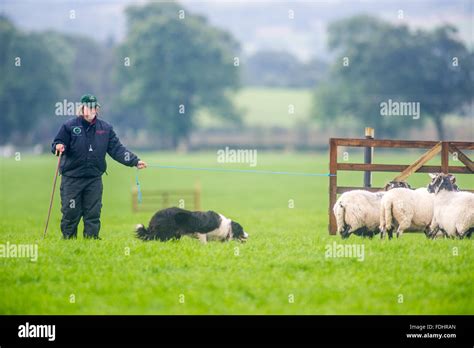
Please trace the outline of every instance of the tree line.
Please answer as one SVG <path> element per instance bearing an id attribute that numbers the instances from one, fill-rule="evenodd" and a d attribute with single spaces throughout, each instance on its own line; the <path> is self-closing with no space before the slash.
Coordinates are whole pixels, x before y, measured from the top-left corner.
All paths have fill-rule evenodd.
<path id="1" fill-rule="evenodd" d="M 443 118 L 450 113 L 456 113 L 461 116 L 468 117 L 466 126 L 472 128 L 474 75 L 474 52 L 469 50 L 459 38 L 455 27 L 447 24 L 432 30 L 410 30 L 406 25 L 395 25 L 369 16 L 358 16 L 332 23 L 328 29 L 328 45 L 335 58 L 325 82 L 316 88 L 314 100 L 314 116 L 326 124 L 334 126 L 339 122 L 363 124 L 375 128 L 381 136 L 395 136 L 411 128 L 420 127 L 430 120 L 434 122 L 440 140 L 445 138 Z M 418 108 L 419 114 L 414 113 Z"/>
<path id="2" fill-rule="evenodd" d="M 244 62 L 238 61 L 242 54 L 239 42 L 229 33 L 213 26 L 202 16 L 182 12 L 182 7 L 174 3 L 151 3 L 143 6 L 131 6 L 126 9 L 127 33 L 124 41 L 118 44 L 110 40 L 100 43 L 91 38 L 49 31 L 28 33 L 18 29 L 6 16 L 0 16 L 0 101 L 3 108 L 0 118 L 0 144 L 32 142 L 50 135 L 64 118 L 55 116 L 55 105 L 64 100 L 75 101 L 84 93 L 94 93 L 102 100 L 107 118 L 120 127 L 151 130 L 171 148 L 187 137 L 197 125 L 195 119 L 196 111 L 206 108 L 211 114 L 235 124 L 241 124 L 240 114 L 232 102 L 232 96 L 242 84 L 275 87 L 314 88 L 313 117 L 323 127 L 362 125 L 375 127 L 380 136 L 394 136 L 411 127 L 421 127 L 429 118 L 434 122 L 440 139 L 444 138 L 443 118 L 450 113 L 472 117 L 474 70 L 474 55 L 458 37 L 456 27 L 447 25 L 431 30 L 412 30 L 406 26 L 393 24 L 368 16 L 359 16 L 334 22 L 328 28 L 328 44 L 332 58 L 327 63 L 316 59 L 303 63 L 289 53 L 268 51 L 256 53 Z M 419 108 L 419 118 L 410 110 L 407 115 L 394 113 L 393 104 L 399 109 L 407 105 Z"/>

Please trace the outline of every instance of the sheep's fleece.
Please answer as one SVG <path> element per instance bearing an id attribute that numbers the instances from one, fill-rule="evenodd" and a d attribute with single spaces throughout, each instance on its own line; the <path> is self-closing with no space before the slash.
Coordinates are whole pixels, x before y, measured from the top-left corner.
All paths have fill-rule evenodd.
<path id="1" fill-rule="evenodd" d="M 374 233 L 378 232 L 379 222 L 380 202 L 385 193 L 386 192 L 378 192 L 374 193 L 363 190 L 351 190 L 341 195 L 334 206 L 333 211 L 335 215 L 337 224 L 337 231 L 341 236 L 346 237 L 353 233 L 357 233 L 357 231 L 365 231 Z"/>
<path id="2" fill-rule="evenodd" d="M 383 232 L 392 230 L 394 224 L 398 226 L 397 237 L 406 230 L 415 231 L 424 231 L 430 225 L 433 215 L 433 207 L 434 195 L 428 192 L 427 188 L 421 188 L 414 190 L 403 188 L 396 188 L 387 192 L 381 200 L 380 221 L 380 230 Z"/>
<path id="3" fill-rule="evenodd" d="M 446 235 L 453 237 L 456 236 L 462 237 L 467 236 L 469 237 L 474 231 L 474 194 L 469 192 L 459 192 L 442 190 L 435 194 L 434 203 L 434 209 L 433 220 L 430 227 L 432 234 L 436 232 L 438 228 L 446 233 Z"/>

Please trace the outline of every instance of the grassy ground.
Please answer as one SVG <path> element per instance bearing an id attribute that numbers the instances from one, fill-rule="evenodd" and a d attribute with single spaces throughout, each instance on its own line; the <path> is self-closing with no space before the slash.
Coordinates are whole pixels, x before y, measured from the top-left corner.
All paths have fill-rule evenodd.
<path id="1" fill-rule="evenodd" d="M 195 172 L 152 168 L 140 172 L 141 189 L 192 189 L 196 179 L 200 180 L 203 192 L 202 208 L 216 210 L 240 222 L 251 236 L 246 245 L 234 242 L 202 244 L 189 238 L 167 243 L 151 242 L 145 243 L 135 239 L 132 231 L 136 223 L 148 223 L 150 213 L 131 213 L 131 190 L 134 184 L 135 170 L 121 166 L 109 159 L 109 175 L 104 177 L 104 203 L 102 219 L 101 241 L 86 241 L 81 238 L 70 241 L 61 241 L 59 227 L 59 196 L 55 201 L 47 240 L 40 239 L 46 216 L 55 161 L 53 156 L 23 157 L 21 161 L 2 159 L 0 188 L 1 196 L 0 243 L 38 243 L 39 255 L 37 263 L 23 258 L 0 258 L 0 314 L 248 314 L 474 314 L 472 271 L 474 267 L 474 248 L 472 240 L 426 240 L 422 234 L 406 234 L 399 240 L 369 240 L 352 237 L 346 241 L 328 235 L 327 192 L 328 179 L 324 177 L 271 176 L 258 174 Z M 319 172 L 327 172 L 327 154 L 280 154 L 259 152 L 258 166 L 250 169 Z M 215 152 L 181 155 L 162 153 L 142 157 L 152 163 L 217 167 Z M 325 258 L 326 247 L 334 242 L 345 244 L 364 244 L 366 257 L 360 262 L 353 258 Z M 343 174 L 338 178 L 342 184 L 361 184 L 361 174 Z M 388 154 L 381 162 L 406 162 L 410 159 Z M 427 184 L 427 175 L 416 175 L 411 182 L 416 186 Z M 472 186 L 472 178 L 459 176 L 459 186 Z M 381 184 L 388 175 L 375 176 L 375 184 Z M 226 168 L 246 168 L 245 165 L 226 164 Z M 295 208 L 289 208 L 289 200 L 293 200 Z"/>
<path id="2" fill-rule="evenodd" d="M 302 89 L 268 88 L 246 87 L 238 91 L 233 99 L 236 107 L 242 112 L 244 124 L 249 127 L 291 127 L 303 121 L 307 121 L 311 112 L 312 90 Z M 207 112 L 201 112 L 198 119 L 199 127 L 216 127 L 221 123 L 215 118 L 211 118 Z"/>

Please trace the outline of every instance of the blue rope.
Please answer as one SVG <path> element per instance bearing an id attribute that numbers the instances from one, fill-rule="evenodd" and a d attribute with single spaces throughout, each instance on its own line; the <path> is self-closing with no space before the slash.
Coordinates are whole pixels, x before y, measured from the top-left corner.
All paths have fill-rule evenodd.
<path id="1" fill-rule="evenodd" d="M 218 168 L 193 167 L 181 166 L 175 166 L 161 165 L 156 164 L 152 165 L 148 165 L 148 167 L 153 167 L 165 169 L 193 170 L 198 171 L 203 171 L 226 172 L 244 173 L 265 174 L 288 175 L 305 176 L 335 176 L 334 174 L 324 173 L 314 173 L 292 172 L 278 171 L 256 170 L 230 169 Z"/>
<path id="2" fill-rule="evenodd" d="M 336 176 L 335 174 L 323 173 L 312 173 L 294 172 L 278 171 L 256 170 L 231 169 L 217 168 L 195 167 L 179 166 L 175 166 L 152 164 L 147 167 L 152 167 L 166 169 L 190 170 L 199 171 L 223 172 L 244 173 L 264 174 L 283 175 L 303 176 L 320 177 L 327 177 Z M 137 169 L 136 176 L 136 184 L 138 193 L 137 198 L 138 203 L 141 204 L 142 202 L 142 194 L 138 177 L 138 173 L 139 169 Z"/>
<path id="3" fill-rule="evenodd" d="M 138 167 L 136 173 L 136 178 L 137 194 L 137 200 L 138 204 L 141 204 L 142 202 L 142 194 L 138 177 L 139 171 Z"/>

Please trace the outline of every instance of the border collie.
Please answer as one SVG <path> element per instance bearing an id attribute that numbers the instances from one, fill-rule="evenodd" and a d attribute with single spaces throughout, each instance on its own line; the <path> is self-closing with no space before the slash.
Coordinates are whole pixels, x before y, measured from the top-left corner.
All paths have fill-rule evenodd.
<path id="1" fill-rule="evenodd" d="M 186 235 L 200 239 L 204 243 L 211 240 L 226 241 L 233 239 L 244 242 L 248 237 L 240 224 L 224 216 L 213 211 L 201 212 L 193 212 L 175 207 L 171 207 L 159 211 L 152 216 L 147 229 L 143 224 L 136 225 L 136 236 L 140 239 L 147 241 L 154 240 L 166 241 L 172 239 L 180 239 L 182 235 Z"/>

